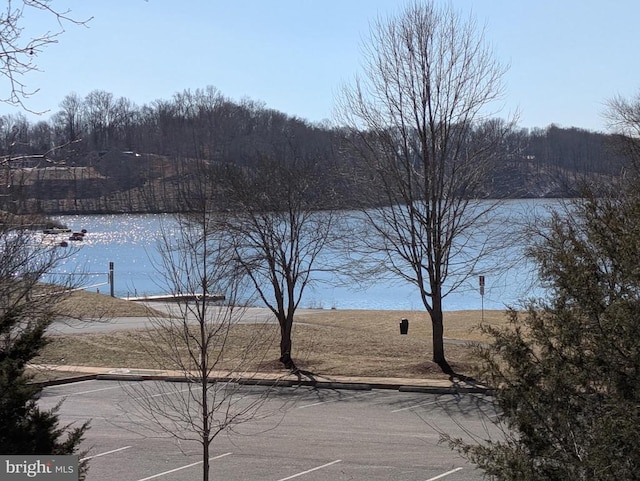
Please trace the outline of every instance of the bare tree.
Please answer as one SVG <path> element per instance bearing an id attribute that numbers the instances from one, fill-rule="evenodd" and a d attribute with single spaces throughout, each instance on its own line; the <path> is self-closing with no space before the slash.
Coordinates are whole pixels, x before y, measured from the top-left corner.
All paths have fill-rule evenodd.
<path id="1" fill-rule="evenodd" d="M 332 208 L 331 192 L 326 183 L 327 171 L 313 160 L 294 155 L 290 157 L 280 152 L 280 158 L 264 158 L 251 167 L 226 166 L 220 170 L 223 174 L 221 187 L 231 215 L 228 220 L 227 229 L 234 238 L 236 260 L 255 288 L 261 301 L 273 312 L 280 325 L 280 361 L 287 369 L 296 370 L 296 366 L 292 358 L 292 332 L 295 313 L 303 297 L 304 292 L 322 266 L 319 261 L 319 255 L 331 242 L 337 220 Z"/>
<path id="2" fill-rule="evenodd" d="M 144 337 L 150 357 L 171 376 L 184 383 L 143 384 L 130 389 L 139 416 L 153 421 L 160 433 L 169 434 L 178 440 L 199 442 L 202 449 L 202 480 L 209 480 L 211 444 L 216 436 L 239 425 L 255 421 L 270 391 L 266 388 L 257 393 L 248 394 L 240 382 L 254 377 L 274 339 L 275 331 L 263 324 L 242 325 L 247 291 L 233 264 L 236 249 L 227 243 L 230 238 L 220 227 L 226 224 L 212 211 L 215 204 L 214 187 L 203 175 L 189 185 L 189 197 L 183 205 L 185 213 L 176 216 L 176 227 L 165 226 L 159 247 L 162 260 L 157 270 L 167 289 L 176 296 L 169 317 L 158 317 L 151 320 L 151 326 Z"/>
<path id="3" fill-rule="evenodd" d="M 93 148 L 99 150 L 108 150 L 115 147 L 119 139 L 115 135 L 117 131 L 128 119 L 131 115 L 133 108 L 130 101 L 124 98 L 115 98 L 112 93 L 102 90 L 94 90 L 86 96 L 83 104 L 85 117 Z"/>
<path id="4" fill-rule="evenodd" d="M 349 139 L 370 180 L 374 195 L 367 200 L 384 208 L 365 210 L 365 218 L 374 231 L 366 236 L 370 246 L 391 272 L 418 288 L 423 303 L 431 318 L 433 329 L 433 360 L 445 370 L 450 369 L 445 359 L 443 340 L 443 298 L 474 273 L 474 266 L 487 248 L 487 237 L 471 247 L 472 233 L 482 224 L 488 224 L 490 212 L 494 204 L 475 201 L 483 194 L 483 183 L 487 181 L 499 144 L 511 127 L 512 123 L 488 120 L 493 113 L 489 109 L 493 102 L 499 100 L 503 91 L 501 80 L 505 68 L 493 59 L 492 53 L 485 43 L 483 33 L 472 19 L 465 20 L 449 6 L 440 7 L 430 1 L 411 4 L 397 16 L 374 22 L 365 52 L 364 76 L 343 90 L 339 112 L 341 122 L 350 127 Z"/>
<path id="5" fill-rule="evenodd" d="M 68 10 L 59 10 L 54 7 L 51 0 L 23 0 L 15 1 L 9 0 L 0 14 L 0 74 L 9 84 L 9 95 L 1 101 L 29 110 L 24 102 L 39 90 L 37 89 L 30 89 L 22 78 L 28 73 L 38 69 L 34 59 L 49 45 L 57 42 L 58 37 L 63 33 L 65 24 L 85 25 L 90 19 L 82 21 L 73 18 Z M 39 10 L 49 14 L 57 23 L 59 29 L 45 32 L 35 37 L 25 38 L 23 34 L 26 12 L 29 10 Z"/>
<path id="6" fill-rule="evenodd" d="M 607 104 L 607 109 L 604 115 L 608 122 L 610 129 L 619 137 L 619 141 L 615 146 L 630 162 L 636 170 L 640 169 L 640 92 L 630 99 L 617 96 L 609 100 Z"/>
<path id="7" fill-rule="evenodd" d="M 70 93 L 59 103 L 60 110 L 56 116 L 51 120 L 59 126 L 60 143 L 72 142 L 80 138 L 82 129 L 82 120 L 83 100 L 75 93 Z"/>

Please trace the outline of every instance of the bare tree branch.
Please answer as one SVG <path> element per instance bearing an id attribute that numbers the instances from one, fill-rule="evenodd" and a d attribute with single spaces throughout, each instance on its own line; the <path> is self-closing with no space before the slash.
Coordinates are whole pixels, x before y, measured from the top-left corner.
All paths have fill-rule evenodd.
<path id="1" fill-rule="evenodd" d="M 260 410 L 270 392 L 268 387 L 257 393 L 248 393 L 239 382 L 254 377 L 268 352 L 274 338 L 266 335 L 260 323 L 253 325 L 247 341 L 236 349 L 231 348 L 233 338 L 237 333 L 245 311 L 246 289 L 243 283 L 244 276 L 235 267 L 235 246 L 228 243 L 231 238 L 221 227 L 225 225 L 212 210 L 216 188 L 204 174 L 192 184 L 188 199 L 183 199 L 186 212 L 176 217 L 177 228 L 164 227 L 159 247 L 161 260 L 157 270 L 166 290 L 176 296 L 169 317 L 158 317 L 151 320 L 151 327 L 143 335 L 148 356 L 164 369 L 169 377 L 182 382 L 172 383 L 142 384 L 129 388 L 136 417 L 153 421 L 156 433 L 168 434 L 179 440 L 197 441 L 202 447 L 203 481 L 209 480 L 209 448 L 216 436 L 239 425 L 256 421 Z"/>
<path id="2" fill-rule="evenodd" d="M 9 94 L 0 100 L 5 103 L 19 106 L 28 111 L 32 112 L 24 102 L 40 90 L 29 88 L 24 78 L 28 73 L 39 70 L 34 60 L 50 45 L 56 43 L 65 30 L 65 24 L 70 24 L 86 26 L 91 19 L 83 20 L 78 20 L 72 17 L 69 10 L 59 10 L 52 6 L 52 0 L 24 0 L 18 1 L 8 0 L 4 11 L 0 13 L 0 77 L 4 78 L 9 86 Z M 37 10 L 50 15 L 57 22 L 57 30 L 44 32 L 34 37 L 25 38 L 25 29 L 24 22 L 29 10 Z"/>

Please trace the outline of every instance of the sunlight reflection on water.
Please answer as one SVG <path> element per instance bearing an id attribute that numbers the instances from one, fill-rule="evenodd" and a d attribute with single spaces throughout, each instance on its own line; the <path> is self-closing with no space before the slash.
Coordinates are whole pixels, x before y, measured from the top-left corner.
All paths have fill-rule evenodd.
<path id="1" fill-rule="evenodd" d="M 163 229 L 176 229 L 175 219 L 170 214 L 152 214 L 142 215 L 116 214 L 112 215 L 83 215 L 61 216 L 56 218 L 74 231 L 88 230 L 82 242 L 67 241 L 79 250 L 57 270 L 58 274 L 74 275 L 79 272 L 84 273 L 83 286 L 88 290 L 109 293 L 108 274 L 110 261 L 114 263 L 114 294 L 119 297 L 165 294 L 170 290 L 158 280 L 162 278 L 155 267 L 160 259 L 157 248 Z M 424 309 L 416 289 L 410 285 L 384 281 L 378 281 L 367 287 L 335 286 L 328 282 L 321 282 L 308 287 L 300 307 L 352 309 Z M 540 291 L 531 286 L 535 282 L 530 268 L 515 270 L 499 278 L 487 277 L 486 292 L 483 299 L 478 292 L 477 279 L 472 278 L 458 290 L 444 300 L 444 310 L 481 309 L 502 309 L 507 305 L 514 305 L 520 299 L 539 295 Z"/>
<path id="2" fill-rule="evenodd" d="M 91 286 L 103 283 L 104 287 L 98 287 L 101 292 L 108 292 L 108 279 L 109 263 L 114 262 L 114 294 L 119 297 L 160 294 L 166 291 L 164 287 L 157 284 L 154 278 L 156 273 L 152 260 L 157 258 L 157 243 L 160 238 L 162 226 L 172 226 L 172 217 L 167 215 L 117 215 L 63 216 L 56 218 L 75 231 L 88 230 L 82 242 L 67 241 L 72 245 L 79 248 L 78 252 L 56 272 L 69 274 L 80 271 L 85 274 Z"/>

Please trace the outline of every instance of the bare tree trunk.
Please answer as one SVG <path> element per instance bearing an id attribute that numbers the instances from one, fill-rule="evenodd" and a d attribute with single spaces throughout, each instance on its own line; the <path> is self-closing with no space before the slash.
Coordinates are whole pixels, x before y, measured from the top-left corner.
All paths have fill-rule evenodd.
<path id="1" fill-rule="evenodd" d="M 209 404 L 210 398 L 210 394 L 208 391 L 208 386 L 209 360 L 208 349 L 210 345 L 207 325 L 204 321 L 199 323 L 200 337 L 200 347 L 199 360 L 201 391 L 202 442 L 203 451 L 202 455 L 203 467 L 203 481 L 209 481 L 209 449 L 211 441 L 210 410 Z M 208 319 L 208 314 L 207 310 L 208 306 L 207 296 L 208 290 L 207 274 L 204 274 L 201 283 L 202 288 L 201 293 L 202 299 L 202 303 L 200 307 L 200 319 Z M 203 242 L 204 254 L 203 258 L 207 260 L 207 243 Z"/>
<path id="2" fill-rule="evenodd" d="M 442 368 L 443 372 L 447 372 L 447 369 L 451 370 L 445 358 L 444 346 L 444 342 L 443 338 L 444 334 L 443 311 L 441 302 L 435 303 L 434 301 L 434 308 L 430 313 L 432 324 L 432 339 L 433 361 L 435 363 Z"/>
<path id="3" fill-rule="evenodd" d="M 292 347 L 292 335 L 293 319 L 291 316 L 287 316 L 284 320 L 280 321 L 281 336 L 280 349 L 281 356 L 279 360 L 287 369 L 295 369 L 296 367 L 291 357 Z"/>
<path id="4" fill-rule="evenodd" d="M 207 438 L 202 446 L 203 450 L 202 456 L 203 462 L 203 466 L 202 477 L 203 481 L 209 481 L 209 474 L 210 468 L 209 455 L 210 443 Z"/>

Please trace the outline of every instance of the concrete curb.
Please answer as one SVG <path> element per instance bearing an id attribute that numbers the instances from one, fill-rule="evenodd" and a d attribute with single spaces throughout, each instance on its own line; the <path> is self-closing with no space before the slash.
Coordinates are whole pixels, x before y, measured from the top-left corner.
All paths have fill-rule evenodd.
<path id="1" fill-rule="evenodd" d="M 396 383 L 391 379 L 387 382 L 379 382 L 371 383 L 364 381 L 326 381 L 278 379 L 245 378 L 213 377 L 212 382 L 234 382 L 240 385 L 275 387 L 291 387 L 306 386 L 321 389 L 368 391 L 375 389 L 394 390 L 400 392 L 434 394 L 446 394 L 473 393 L 487 395 L 491 395 L 493 391 L 489 388 L 478 386 L 463 386 L 458 384 L 449 386 L 425 385 L 421 384 L 411 385 Z M 59 385 L 89 380 L 119 381 L 124 382 L 154 380 L 170 382 L 189 382 L 189 380 L 181 376 L 159 375 L 146 375 L 133 372 L 129 373 L 111 373 L 107 373 L 79 375 L 34 383 L 42 387 Z"/>
<path id="2" fill-rule="evenodd" d="M 446 394 L 472 393 L 490 395 L 494 392 L 491 388 L 472 382 L 467 383 L 462 380 L 398 378 L 342 376 L 336 376 L 315 378 L 311 375 L 267 372 L 244 376 L 240 373 L 233 376 L 226 372 L 221 371 L 211 373 L 210 382 L 232 382 L 242 385 L 248 385 L 274 387 L 292 387 L 305 386 L 320 389 L 352 390 L 356 391 L 383 390 L 392 390 L 403 392 Z M 136 381 L 153 380 L 171 382 L 190 382 L 181 372 L 143 369 L 53 365 L 32 365 L 33 368 L 43 371 L 59 372 L 60 378 L 33 383 L 39 386 L 50 386 L 89 380 Z"/>
<path id="3" fill-rule="evenodd" d="M 404 385 L 397 388 L 399 392 L 429 393 L 441 394 L 458 393 L 465 393 L 490 394 L 491 390 L 488 388 L 477 386 L 462 386 L 456 385 L 449 387 L 423 386 L 408 386 Z"/>
<path id="4" fill-rule="evenodd" d="M 370 390 L 372 389 L 371 385 L 366 383 L 350 382 L 317 381 L 302 381 L 298 383 L 293 383 L 304 386 L 309 386 L 321 389 L 360 390 Z"/>
<path id="5" fill-rule="evenodd" d="M 84 374 L 86 375 L 81 375 L 61 378 L 44 381 L 36 381 L 31 384 L 42 387 L 52 386 L 65 384 L 84 381 L 97 379 L 95 374 Z"/>
<path id="6" fill-rule="evenodd" d="M 95 380 L 103 380 L 124 381 L 141 381 L 145 380 L 143 376 L 139 375 L 129 374 L 112 374 L 106 373 L 108 374 L 99 374 L 95 376 Z"/>

